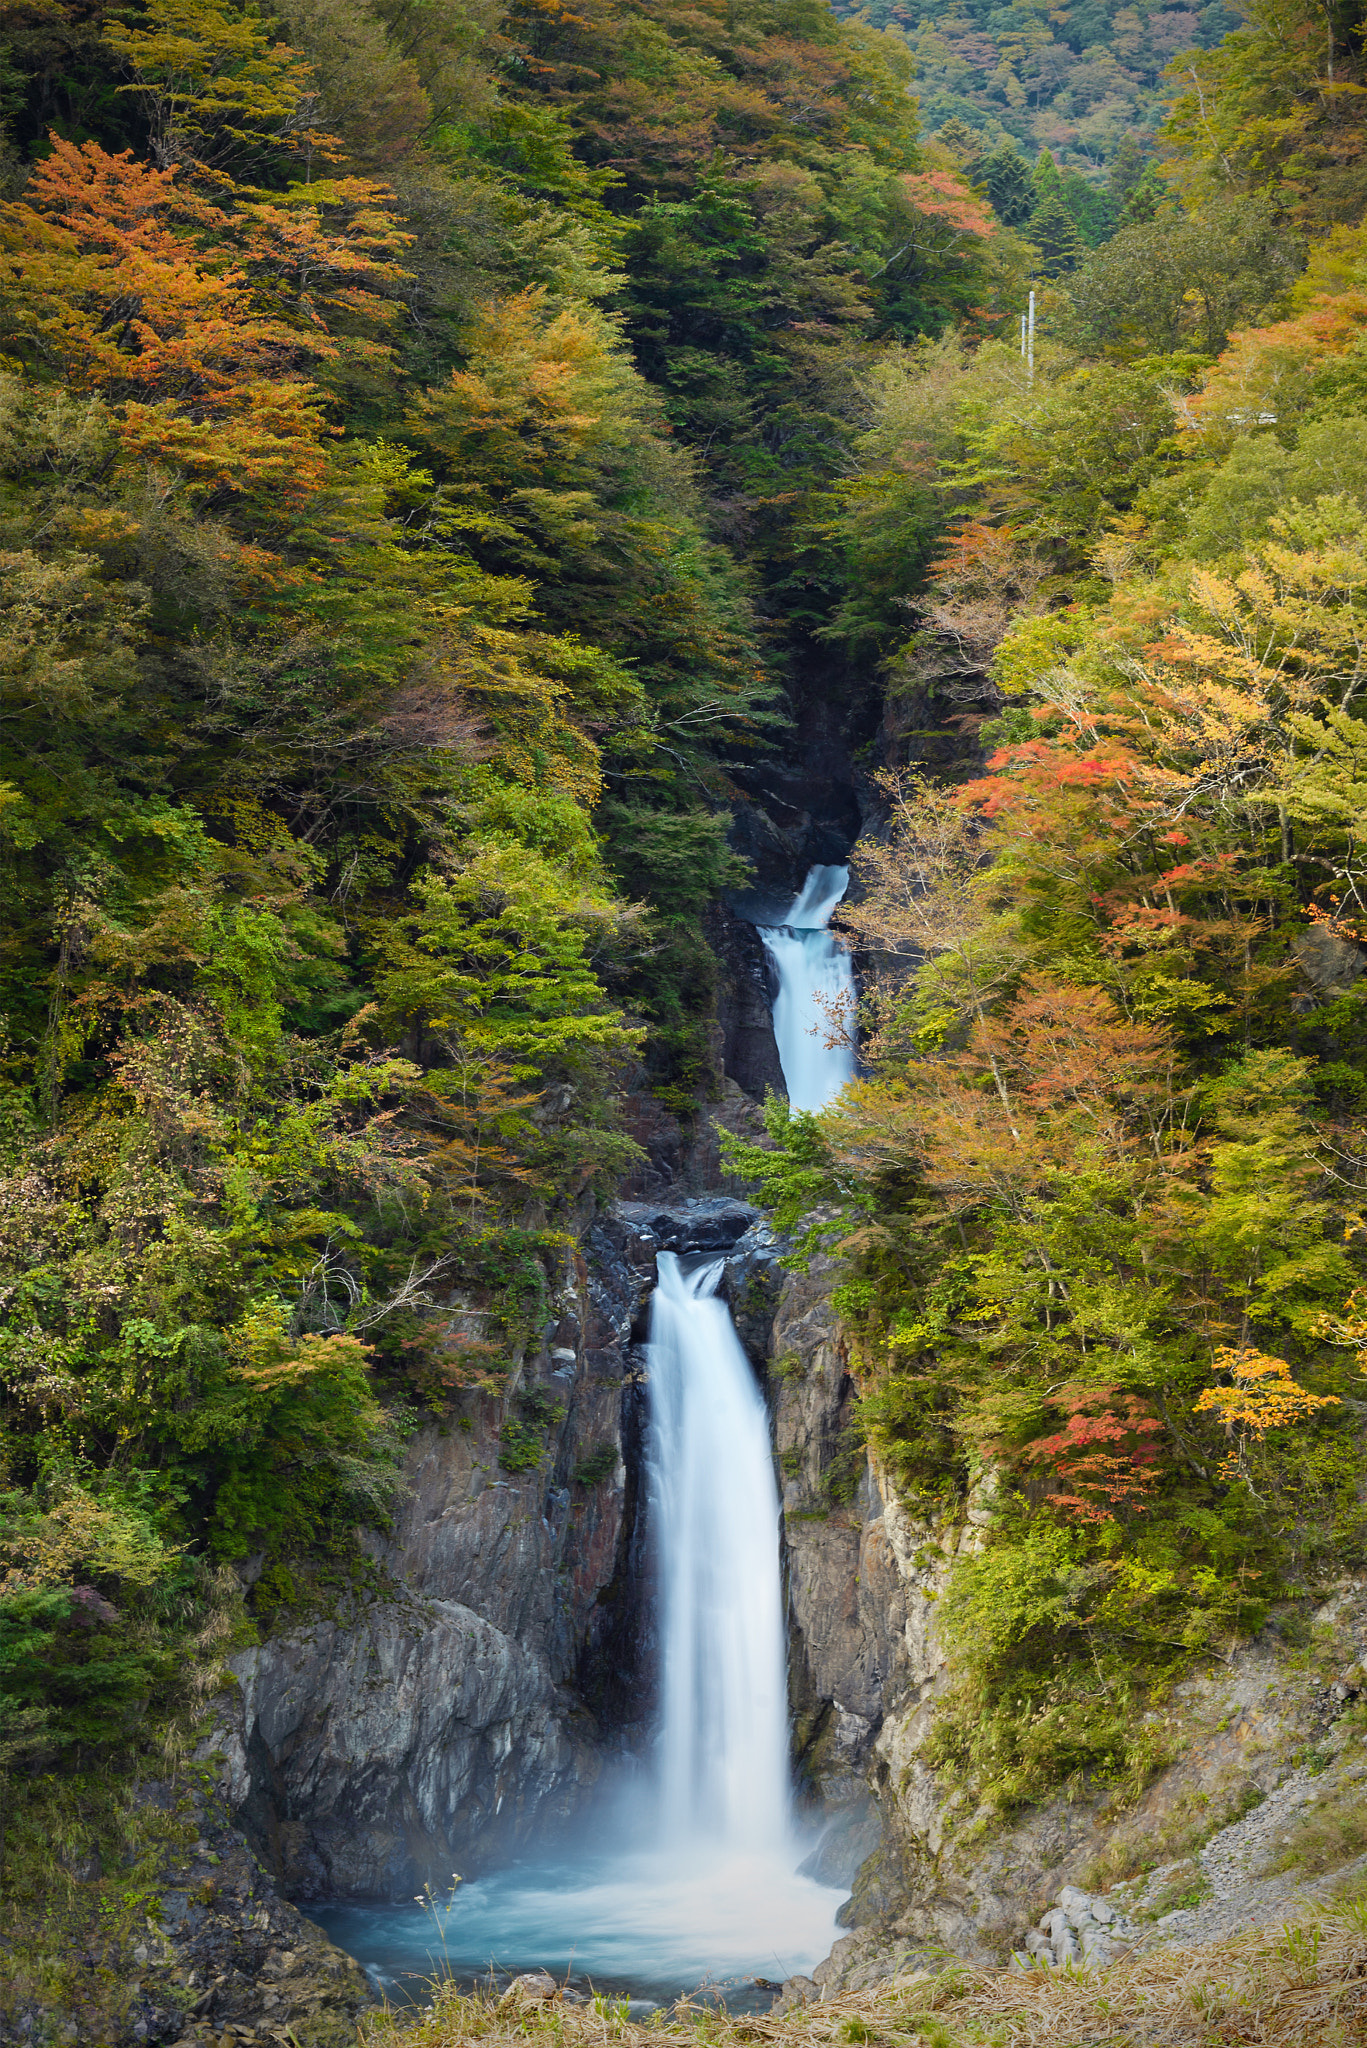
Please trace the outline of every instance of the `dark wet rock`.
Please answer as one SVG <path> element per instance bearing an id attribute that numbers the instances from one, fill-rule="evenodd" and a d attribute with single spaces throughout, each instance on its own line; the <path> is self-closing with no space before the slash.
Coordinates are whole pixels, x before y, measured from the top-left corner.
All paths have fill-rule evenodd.
<path id="1" fill-rule="evenodd" d="M 763 1220 L 756 1220 L 735 1243 L 725 1257 L 725 1270 L 719 1292 L 728 1304 L 740 1340 L 761 1378 L 767 1381 L 772 1333 L 785 1277 L 778 1260 L 789 1247 Z"/>
<path id="2" fill-rule="evenodd" d="M 810 866 L 843 861 L 862 830 L 861 787 L 850 754 L 850 736 L 841 730 L 841 716 L 828 691 L 819 685 L 809 692 L 799 689 L 797 745 L 750 765 L 735 766 L 732 775 L 745 794 L 733 801 L 729 846 L 751 864 L 753 887 L 765 900 L 794 894 Z"/>
<path id="3" fill-rule="evenodd" d="M 756 928 L 756 922 L 720 903 L 709 910 L 703 929 L 720 967 L 716 1002 L 724 1073 L 750 1097 L 762 1101 L 768 1091 L 783 1097 L 786 1091 L 772 1020 L 772 1002 L 775 991 L 773 970 Z M 796 890 L 760 903 L 761 909 L 776 920 Z"/>
<path id="4" fill-rule="evenodd" d="M 624 1126 L 641 1149 L 643 1157 L 622 1184 L 619 1197 L 625 1202 L 674 1206 L 709 1197 L 725 1184 L 727 1178 L 718 1141 L 719 1128 L 765 1144 L 762 1104 L 721 1069 L 724 1052 L 720 1025 L 715 1026 L 714 1071 L 694 1117 L 682 1120 L 650 1094 L 631 1093 L 622 1099 Z"/>
<path id="5" fill-rule="evenodd" d="M 646 1705 L 635 1684 L 643 1398 L 632 1335 L 654 1277 L 654 1252 L 626 1222 L 599 1218 L 557 1273 L 544 1334 L 501 1399 L 473 1392 L 410 1443 L 404 1469 L 409 1489 L 388 1535 L 369 1544 L 389 1595 L 281 1630 L 230 1660 L 240 1690 L 205 1751 L 220 1760 L 228 1796 L 267 1867 L 291 1896 L 405 1898 L 456 1869 L 471 1873 L 578 1810 L 611 1762 L 640 1739 Z M 552 1419 L 539 1463 L 511 1472 L 500 1465 L 500 1431 L 529 1395 Z"/>
<path id="6" fill-rule="evenodd" d="M 622 1101 L 623 1127 L 644 1155 L 623 1183 L 622 1194 L 646 1201 L 674 1193 L 683 1193 L 692 1177 L 692 1137 L 675 1114 L 646 1091 L 629 1093 Z"/>
<path id="7" fill-rule="evenodd" d="M 822 1833 L 816 1847 L 801 1866 L 802 1872 L 823 1884 L 838 1888 L 851 1887 L 860 1870 L 874 1854 L 882 1838 L 882 1821 L 872 1795 L 866 1793 L 862 1799 L 855 1797 L 838 1809 Z"/>
<path id="8" fill-rule="evenodd" d="M 631 1201 L 617 1203 L 613 1213 L 638 1232 L 643 1243 L 683 1256 L 731 1250 L 758 1219 L 753 1206 L 724 1194 L 668 1204 Z"/>

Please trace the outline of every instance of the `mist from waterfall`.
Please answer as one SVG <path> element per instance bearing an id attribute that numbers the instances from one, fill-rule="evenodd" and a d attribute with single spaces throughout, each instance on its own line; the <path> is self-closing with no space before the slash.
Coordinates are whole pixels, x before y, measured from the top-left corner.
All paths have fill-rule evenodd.
<path id="1" fill-rule="evenodd" d="M 686 1276 L 673 1254 L 660 1253 L 651 1322 L 649 1356 L 651 1514 L 660 1581 L 661 1703 L 658 1761 L 662 1830 L 675 1842 L 709 1846 L 718 1854 L 781 1855 L 793 1845 L 789 1779 L 786 1647 L 779 1556 L 779 1506 L 765 1405 L 727 1309 L 714 1293 L 724 1268 L 719 1261 Z"/>
<path id="2" fill-rule="evenodd" d="M 853 1076 L 856 996 L 850 955 L 845 945 L 828 930 L 830 919 L 848 887 L 848 868 L 836 865 L 815 865 L 809 872 L 801 890 L 779 923 L 757 927 L 779 983 L 773 1006 L 774 1032 L 790 1105 L 795 1110 L 818 1111 L 834 1098 Z"/>

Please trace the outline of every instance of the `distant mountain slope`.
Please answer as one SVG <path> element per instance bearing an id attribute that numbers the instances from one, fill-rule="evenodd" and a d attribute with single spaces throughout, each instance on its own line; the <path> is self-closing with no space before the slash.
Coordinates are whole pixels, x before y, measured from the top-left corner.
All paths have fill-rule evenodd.
<path id="1" fill-rule="evenodd" d="M 1045 0 L 1017 0 L 1005 6 L 977 0 L 871 0 L 866 9 L 838 8 L 843 13 L 864 12 L 877 26 L 902 30 L 915 52 L 923 125 L 930 134 L 954 120 L 981 134 L 991 147 L 1009 135 L 1028 157 L 1047 147 L 1059 162 L 1095 176 L 1109 166 L 1125 136 L 1151 136 L 1163 116 L 1162 73 L 1177 55 L 1193 47 L 1210 48 L 1239 23 L 1237 13 L 1217 0 L 1201 7 L 1089 0 L 1070 6 L 1048 6 Z"/>

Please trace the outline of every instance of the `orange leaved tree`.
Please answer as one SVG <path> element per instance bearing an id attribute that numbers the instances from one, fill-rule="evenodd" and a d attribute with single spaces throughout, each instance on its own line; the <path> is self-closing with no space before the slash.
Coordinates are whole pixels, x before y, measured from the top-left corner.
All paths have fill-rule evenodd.
<path id="1" fill-rule="evenodd" d="M 23 199 L 0 209 L 0 344 L 37 379 L 55 378 L 106 400 L 124 457 L 154 466 L 201 494 L 269 489 L 295 504 L 320 482 L 326 462 L 324 395 L 313 380 L 315 370 L 346 355 L 383 353 L 392 292 L 404 275 L 394 258 L 408 238 L 384 209 L 384 190 L 360 180 L 340 180 L 268 199 L 221 182 L 213 199 L 176 165 L 163 169 L 53 136 L 51 155 L 37 166 Z"/>

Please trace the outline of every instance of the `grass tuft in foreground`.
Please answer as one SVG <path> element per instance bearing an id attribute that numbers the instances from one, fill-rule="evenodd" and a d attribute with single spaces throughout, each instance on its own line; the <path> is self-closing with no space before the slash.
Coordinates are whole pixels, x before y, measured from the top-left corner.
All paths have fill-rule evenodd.
<path id="1" fill-rule="evenodd" d="M 683 2004 L 633 2023 L 625 2004 L 602 1997 L 585 2006 L 460 1994 L 454 1986 L 437 1983 L 430 2008 L 415 2014 L 384 2013 L 361 2027 L 363 2048 L 501 2048 L 501 2044 L 541 2044 L 541 2048 L 657 2048 L 681 2040 L 716 2048 L 765 2042 L 777 2048 L 827 2048 L 827 2044 L 871 2044 L 871 2048 L 1224 2048 L 1359 2048 L 1367 2039 L 1367 1891 L 1295 1925 L 1246 1933 L 1201 1947 L 1157 1949 L 1122 1960 L 1103 1972 L 974 1970 L 961 1965 L 894 1979 L 891 1983 L 780 2015 L 739 2015 Z"/>

